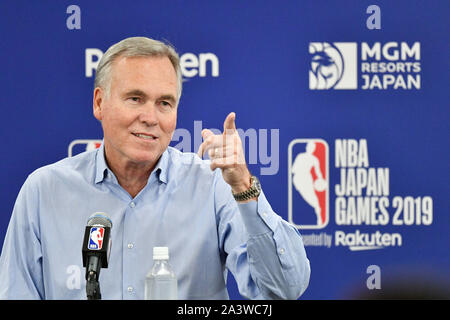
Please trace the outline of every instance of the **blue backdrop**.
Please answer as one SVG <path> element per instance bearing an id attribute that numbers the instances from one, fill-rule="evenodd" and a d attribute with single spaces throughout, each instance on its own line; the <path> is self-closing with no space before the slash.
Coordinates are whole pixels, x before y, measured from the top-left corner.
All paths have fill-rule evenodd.
<path id="1" fill-rule="evenodd" d="M 449 48 L 449 1 L 309 1 L 294 1 L 1 1 L 0 6 L 0 55 L 2 66 L 0 77 L 0 104 L 3 113 L 0 134 L 2 142 L 0 240 L 2 244 L 18 191 L 28 175 L 37 168 L 94 146 L 89 140 L 102 140 L 102 129 L 91 113 L 95 62 L 110 45 L 130 36 L 145 36 L 171 42 L 182 57 L 185 82 L 178 113 L 177 132 L 171 145 L 196 151 L 200 127 L 221 129 L 226 115 L 233 110 L 237 115 L 236 124 L 244 138 L 250 170 L 259 176 L 265 193 L 276 213 L 300 227 L 312 269 L 310 284 L 302 299 L 346 299 L 383 289 L 397 279 L 436 281 L 442 283 L 450 278 L 448 173 L 449 169 Z M 229 290 L 231 299 L 241 299 L 234 282 L 230 279 Z M 374 3 L 379 10 L 365 12 Z M 307 144 L 314 145 L 313 152 L 307 152 Z M 380 29 L 369 29 L 378 22 Z"/>

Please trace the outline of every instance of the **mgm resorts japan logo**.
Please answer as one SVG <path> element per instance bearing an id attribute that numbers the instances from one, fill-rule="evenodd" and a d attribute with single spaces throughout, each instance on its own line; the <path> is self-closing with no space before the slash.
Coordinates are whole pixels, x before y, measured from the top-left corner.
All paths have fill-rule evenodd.
<path id="1" fill-rule="evenodd" d="M 415 42 L 411 45 L 405 42 L 388 42 L 384 43 L 376 42 L 372 44 L 361 42 L 359 46 L 357 42 L 310 42 L 309 47 L 310 62 L 309 73 L 309 90 L 316 90 L 342 89 L 353 90 L 357 89 L 368 90 L 402 89 L 408 90 L 421 88 L 421 50 L 419 42 Z"/>

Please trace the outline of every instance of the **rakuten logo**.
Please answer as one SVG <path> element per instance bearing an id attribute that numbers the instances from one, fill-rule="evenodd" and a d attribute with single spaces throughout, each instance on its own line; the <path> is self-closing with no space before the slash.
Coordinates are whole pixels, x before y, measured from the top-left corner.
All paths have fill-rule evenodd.
<path id="1" fill-rule="evenodd" d="M 201 53 L 197 55 L 193 53 L 185 53 L 180 56 L 180 64 L 183 78 L 204 77 L 210 76 L 215 77 L 219 77 L 219 58 L 213 53 Z M 103 55 L 103 53 L 100 49 L 94 48 L 87 48 L 85 51 L 85 76 L 88 78 L 92 77 Z"/>

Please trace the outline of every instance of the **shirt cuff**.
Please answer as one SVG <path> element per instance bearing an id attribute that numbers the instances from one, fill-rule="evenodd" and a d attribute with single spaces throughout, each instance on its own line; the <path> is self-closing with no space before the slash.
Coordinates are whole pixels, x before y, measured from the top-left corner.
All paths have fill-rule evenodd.
<path id="1" fill-rule="evenodd" d="M 274 213 L 263 192 L 259 196 L 257 201 L 251 201 L 247 203 L 238 203 L 238 207 L 240 212 L 246 229 L 249 235 L 255 235 L 267 233 L 275 230 L 276 226 L 280 217 Z"/>

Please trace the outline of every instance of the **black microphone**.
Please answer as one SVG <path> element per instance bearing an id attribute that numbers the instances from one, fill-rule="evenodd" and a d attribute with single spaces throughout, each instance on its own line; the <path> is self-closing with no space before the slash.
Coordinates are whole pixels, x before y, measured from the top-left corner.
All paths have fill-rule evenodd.
<path id="1" fill-rule="evenodd" d="M 86 292 L 88 300 L 96 300 L 101 299 L 101 296 L 99 282 L 99 276 L 101 268 L 108 268 L 109 257 L 111 248 L 111 240 L 110 236 L 112 225 L 112 221 L 105 213 L 97 212 L 92 215 L 88 220 L 85 232 L 82 249 L 83 265 L 86 269 Z"/>

